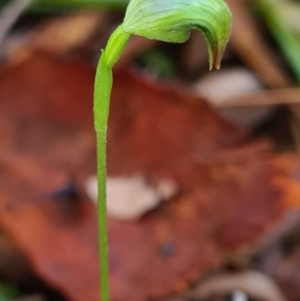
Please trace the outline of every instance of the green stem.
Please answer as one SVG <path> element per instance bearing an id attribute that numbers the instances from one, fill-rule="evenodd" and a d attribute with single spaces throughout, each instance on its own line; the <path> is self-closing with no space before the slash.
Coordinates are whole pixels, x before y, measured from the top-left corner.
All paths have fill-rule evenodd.
<path id="1" fill-rule="evenodd" d="M 98 228 L 100 259 L 100 268 L 101 274 L 100 276 L 101 298 L 102 301 L 109 301 L 109 282 L 108 251 L 107 231 L 106 210 L 106 131 L 102 132 L 98 131 L 97 134 L 97 154 L 98 152 L 97 161 L 98 190 Z"/>
<path id="2" fill-rule="evenodd" d="M 107 222 L 106 217 L 107 213 L 106 206 L 106 154 L 107 126 L 109 113 L 110 99 L 112 84 L 112 68 L 122 53 L 129 39 L 130 35 L 124 31 L 122 24 L 115 31 L 109 40 L 106 48 L 102 53 L 97 68 L 95 80 L 94 105 L 94 118 L 97 141 L 97 165 L 98 187 L 98 231 L 99 239 L 100 265 L 101 281 L 100 281 L 102 301 L 109 301 L 109 278 L 108 255 Z"/>

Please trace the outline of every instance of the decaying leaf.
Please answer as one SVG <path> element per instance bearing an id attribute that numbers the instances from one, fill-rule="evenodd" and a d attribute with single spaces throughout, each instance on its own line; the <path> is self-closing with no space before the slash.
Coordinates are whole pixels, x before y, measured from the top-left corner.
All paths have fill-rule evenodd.
<path id="1" fill-rule="evenodd" d="M 87 12 L 82 12 L 65 15 L 65 14 L 47 19 L 33 29 L 28 33 L 22 33 L 22 38 L 18 37 L 12 38 L 7 41 L 7 45 L 8 56 L 14 61 L 18 61 L 24 59 L 29 51 L 35 50 L 46 51 L 58 56 L 74 56 L 79 49 L 84 49 L 91 46 L 87 46 L 91 40 L 99 30 L 108 24 L 107 12 L 103 11 L 92 12 L 91 10 Z"/>
<path id="2" fill-rule="evenodd" d="M 168 85 L 158 86 L 126 70 L 115 71 L 115 86 L 112 96 L 111 113 L 108 140 L 108 175 L 125 177 L 143 173 L 151 180 L 159 178 L 168 178 L 178 183 L 181 192 L 170 202 L 164 203 L 135 222 L 121 222 L 109 217 L 110 277 L 112 301 L 130 300 L 139 301 L 166 296 L 184 290 L 206 272 L 218 266 L 229 252 L 237 249 L 254 240 L 274 225 L 281 216 L 284 190 L 275 183 L 274 176 L 278 169 L 271 157 L 268 143 L 251 141 L 247 133 L 229 124 L 216 115 L 204 100 L 192 98 Z M 72 301 L 99 300 L 97 225 L 95 206 L 87 201 L 83 191 L 84 182 L 95 173 L 95 148 L 92 121 L 92 98 L 93 70 L 76 63 L 64 63 L 43 55 L 37 55 L 18 66 L 8 67 L 0 72 L 1 139 L 0 164 L 1 189 L 0 196 L 0 224 L 10 234 L 27 257 L 38 275 Z M 69 182 L 74 184 L 70 192 Z"/>
<path id="3" fill-rule="evenodd" d="M 79 13 L 68 16 L 54 18 L 45 23 L 34 35 L 30 43 L 30 47 L 47 50 L 56 54 L 64 54 L 79 47 L 87 41 L 96 31 L 96 30 L 102 26 L 105 20 L 105 12 L 85 12 Z"/>

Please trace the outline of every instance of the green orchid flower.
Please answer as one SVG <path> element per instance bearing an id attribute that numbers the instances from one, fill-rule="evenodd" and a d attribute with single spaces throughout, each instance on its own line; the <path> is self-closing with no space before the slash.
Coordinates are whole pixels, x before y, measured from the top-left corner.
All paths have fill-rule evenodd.
<path id="1" fill-rule="evenodd" d="M 95 128 L 97 135 L 97 162 L 98 184 L 98 209 L 99 231 L 100 255 L 101 283 L 102 301 L 109 301 L 108 280 L 108 262 L 106 212 L 106 134 L 109 111 L 110 97 L 112 85 L 112 68 L 121 55 L 128 42 L 131 35 L 137 35 L 161 41 L 177 43 L 183 43 L 189 38 L 190 30 L 197 29 L 203 34 L 206 40 L 209 53 L 209 65 L 211 70 L 213 65 L 219 69 L 222 56 L 228 41 L 230 33 L 232 20 L 230 11 L 227 5 L 221 0 L 131 0 L 127 8 L 124 22 L 114 31 L 101 55 L 97 69 L 95 82 L 94 105 L 94 114 Z"/>

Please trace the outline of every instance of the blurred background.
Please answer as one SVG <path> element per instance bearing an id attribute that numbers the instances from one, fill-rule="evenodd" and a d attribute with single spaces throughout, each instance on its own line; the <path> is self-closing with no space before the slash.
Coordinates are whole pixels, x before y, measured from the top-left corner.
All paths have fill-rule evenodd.
<path id="1" fill-rule="evenodd" d="M 108 134 L 108 213 L 111 301 L 183 300 L 286 301 L 300 299 L 300 5 L 298 0 L 226 0 L 233 14 L 232 34 L 220 70 L 208 71 L 208 54 L 203 36 L 194 30 L 185 44 L 168 44 L 133 36 L 115 68 Z M 94 77 L 99 56 L 110 35 L 123 19 L 128 0 L 0 0 L 0 300 L 53 301 L 99 301 L 98 247 L 96 209 L 96 151 L 92 109 Z"/>

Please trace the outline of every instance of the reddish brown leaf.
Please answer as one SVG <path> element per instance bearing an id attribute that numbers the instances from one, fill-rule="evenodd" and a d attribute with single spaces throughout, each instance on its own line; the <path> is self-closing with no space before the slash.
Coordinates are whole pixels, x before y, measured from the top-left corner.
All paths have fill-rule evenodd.
<path id="1" fill-rule="evenodd" d="M 152 179 L 163 177 L 174 179 L 180 186 L 181 194 L 153 211 L 137 222 L 122 222 L 109 218 L 109 229 L 111 294 L 113 301 L 131 300 L 136 301 L 165 296 L 183 290 L 205 272 L 219 265 L 227 252 L 234 250 L 255 239 L 274 224 L 281 214 L 281 191 L 273 182 L 273 176 L 276 171 L 269 156 L 269 146 L 262 142 L 252 143 L 246 133 L 236 128 L 219 118 L 203 100 L 191 98 L 168 85 L 158 86 L 124 70 L 115 72 L 115 86 L 112 96 L 108 156 L 108 172 L 113 175 L 143 174 Z M 40 55 L 14 67 L 9 67 L 0 73 L 1 105 L 1 122 L 9 131 L 1 133 L 1 141 L 5 147 L 0 152 L 0 162 L 5 167 L 0 170 L 2 180 L 0 223 L 14 238 L 26 255 L 37 273 L 66 296 L 75 301 L 98 300 L 98 256 L 95 209 L 82 194 L 73 205 L 67 197 L 63 200 L 69 204 L 66 209 L 58 199 L 53 200 L 53 192 L 74 179 L 81 185 L 95 171 L 94 144 L 92 125 L 92 99 L 93 71 L 79 64 L 62 62 Z"/>

